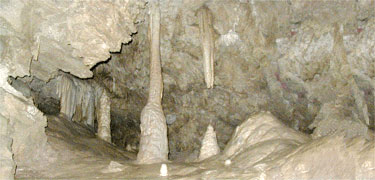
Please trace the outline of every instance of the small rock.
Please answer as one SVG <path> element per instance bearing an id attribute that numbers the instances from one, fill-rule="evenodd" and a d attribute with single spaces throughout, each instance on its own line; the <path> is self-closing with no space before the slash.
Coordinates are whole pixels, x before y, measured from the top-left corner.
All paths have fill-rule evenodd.
<path id="1" fill-rule="evenodd" d="M 166 123 L 169 125 L 173 124 L 176 120 L 177 118 L 175 114 L 168 114 L 170 115 L 166 115 Z"/>
<path id="2" fill-rule="evenodd" d="M 115 161 L 111 161 L 107 168 L 102 170 L 102 173 L 111 173 L 123 171 L 125 168 L 125 166 Z"/>

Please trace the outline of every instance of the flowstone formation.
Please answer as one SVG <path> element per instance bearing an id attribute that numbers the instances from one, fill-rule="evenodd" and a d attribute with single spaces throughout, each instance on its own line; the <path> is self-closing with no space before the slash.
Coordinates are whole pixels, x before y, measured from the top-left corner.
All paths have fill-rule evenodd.
<path id="1" fill-rule="evenodd" d="M 203 58 L 204 76 L 207 88 L 213 88 L 214 82 L 214 56 L 215 44 L 213 35 L 212 20 L 212 15 L 207 7 L 203 6 L 199 11 L 199 23 L 200 37 L 203 55 Z"/>
<path id="2" fill-rule="evenodd" d="M 201 161 L 211 157 L 220 153 L 220 149 L 217 143 L 216 133 L 211 124 L 207 127 L 207 129 L 205 135 L 202 141 L 202 146 L 200 150 L 199 159 L 199 161 Z"/>
<path id="3" fill-rule="evenodd" d="M 158 2 L 153 2 L 150 8 L 149 36 L 150 48 L 150 84 L 148 101 L 141 113 L 141 133 L 139 149 L 137 156 L 138 163 L 154 163 L 166 161 L 168 160 L 168 148 L 167 129 L 166 120 L 162 108 L 161 103 L 163 91 L 163 85 L 160 58 L 160 11 Z"/>
<path id="4" fill-rule="evenodd" d="M 216 158 L 201 162 L 200 166 L 205 171 L 197 173 L 198 169 L 185 177 L 191 179 L 198 178 L 221 179 L 372 179 L 375 175 L 375 142 L 366 140 L 364 137 L 359 136 L 355 138 L 346 138 L 341 134 L 330 135 L 317 139 L 311 139 L 307 135 L 286 126 L 269 112 L 261 112 L 252 116 L 237 127 L 231 139 L 225 148 L 224 152 Z M 223 162 L 231 160 L 230 168 Z"/>

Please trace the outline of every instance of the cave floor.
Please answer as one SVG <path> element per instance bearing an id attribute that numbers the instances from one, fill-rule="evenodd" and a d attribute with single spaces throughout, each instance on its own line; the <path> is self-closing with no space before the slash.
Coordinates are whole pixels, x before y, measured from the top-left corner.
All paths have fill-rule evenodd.
<path id="1" fill-rule="evenodd" d="M 109 143 L 98 139 L 93 131 L 85 126 L 56 116 L 48 116 L 48 125 L 46 132 L 48 143 L 44 156 L 39 161 L 25 162 L 17 162 L 16 179 L 255 179 L 374 179 L 375 175 L 374 141 L 368 141 L 362 137 L 346 140 L 339 134 L 313 140 L 297 134 L 292 130 L 283 126 L 274 119 L 268 119 L 264 115 L 257 119 L 251 118 L 245 124 L 244 129 L 251 129 L 255 126 L 263 128 L 265 123 L 272 127 L 267 130 L 255 130 L 250 136 L 265 132 L 256 138 L 260 141 L 233 158 L 231 166 L 225 166 L 224 163 L 227 157 L 223 156 L 214 156 L 201 162 L 184 163 L 179 161 L 167 162 L 168 168 L 168 176 L 160 177 L 160 164 L 142 165 L 135 163 L 136 153 L 122 150 Z M 297 139 L 306 139 L 304 144 L 296 145 Z M 243 138 L 245 135 L 241 134 L 235 137 Z M 284 135 L 284 139 L 279 138 Z M 262 139 L 264 137 L 269 139 Z"/>
<path id="2" fill-rule="evenodd" d="M 42 160 L 34 164 L 22 165 L 18 166 L 16 172 L 16 179 L 186 179 L 191 179 L 200 178 L 202 173 L 208 174 L 218 168 L 212 165 L 207 166 L 202 163 L 190 163 L 168 162 L 168 177 L 160 177 L 160 168 L 161 164 L 141 165 L 135 163 L 136 155 L 134 152 L 123 151 L 111 144 L 97 139 L 93 131 L 84 126 L 74 122 L 73 123 L 61 117 L 53 116 L 49 116 L 46 131 L 49 147 L 46 151 L 47 160 Z M 223 164 L 217 165 L 225 168 Z"/>
<path id="3" fill-rule="evenodd" d="M 45 168 L 38 171 L 29 171 L 27 170 L 17 171 L 16 179 L 87 179 L 178 179 L 191 176 L 192 175 L 187 176 L 189 173 L 198 169 L 198 167 L 191 166 L 187 164 L 180 164 L 172 163 L 168 164 L 168 169 L 169 177 L 159 177 L 160 164 L 144 165 L 137 165 L 129 161 L 115 161 L 122 164 L 121 170 L 115 169 L 117 168 L 109 169 L 108 167 L 111 161 L 111 160 L 105 158 L 95 157 L 86 157 L 88 158 L 74 159 L 68 162 L 54 163 Z"/>

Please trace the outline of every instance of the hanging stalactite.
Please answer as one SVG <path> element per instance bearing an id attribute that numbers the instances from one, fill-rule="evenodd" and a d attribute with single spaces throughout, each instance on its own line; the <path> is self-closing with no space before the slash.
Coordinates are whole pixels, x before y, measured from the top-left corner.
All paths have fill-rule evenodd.
<path id="1" fill-rule="evenodd" d="M 62 75 L 58 77 L 59 83 L 57 89 L 57 94 L 60 99 L 60 113 L 65 116 L 69 120 L 79 122 L 87 125 L 92 128 L 94 128 L 94 122 L 95 118 L 100 118 L 101 104 L 101 97 L 103 97 L 106 90 L 98 84 L 94 83 L 90 83 L 86 81 L 75 78 L 68 75 Z"/>
<path id="2" fill-rule="evenodd" d="M 213 88 L 214 80 L 214 48 L 215 50 L 213 34 L 212 21 L 212 16 L 208 8 L 206 7 L 202 7 L 199 11 L 199 24 L 201 43 L 202 43 L 203 59 L 204 75 L 207 88 Z"/>

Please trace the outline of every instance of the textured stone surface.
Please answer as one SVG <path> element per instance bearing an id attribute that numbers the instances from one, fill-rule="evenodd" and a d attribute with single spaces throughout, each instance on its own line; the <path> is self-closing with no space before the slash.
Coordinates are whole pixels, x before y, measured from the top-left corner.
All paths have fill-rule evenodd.
<path id="1" fill-rule="evenodd" d="M 373 141 L 368 141 L 361 137 L 347 140 L 342 136 L 327 136 L 318 140 L 315 140 L 300 147 L 287 156 L 285 162 L 281 165 L 279 175 L 275 175 L 277 172 L 271 172 L 272 175 L 267 177 L 274 179 L 282 178 L 283 179 L 357 179 L 370 179 L 374 177 L 375 173 L 374 169 L 375 157 L 375 147 Z"/>
<path id="2" fill-rule="evenodd" d="M 316 117 L 314 122 L 309 126 L 316 127 L 312 135 L 313 138 L 320 138 L 331 134 L 337 132 L 335 131 L 341 132 L 347 137 L 351 137 L 362 136 L 371 139 L 371 135 L 367 133 L 369 133 L 368 127 L 364 124 L 360 122 L 353 120 L 347 117 L 345 117 L 345 113 L 339 108 L 332 103 L 325 103 Z"/>
<path id="3" fill-rule="evenodd" d="M 8 72 L 8 68 L 0 62 L 0 102 L 2 102 L 2 106 L 0 106 L 0 121 L 1 125 L 0 132 L 0 150 L 1 154 L 0 161 L 0 179 L 13 179 L 16 165 L 27 166 L 33 166 L 38 167 L 39 163 L 46 160 L 47 156 L 47 141 L 44 133 L 44 129 L 46 126 L 47 120 L 43 115 L 34 105 L 30 98 L 26 98 L 7 83 Z"/>
<path id="4" fill-rule="evenodd" d="M 12 138 L 10 138 L 10 133 L 8 129 L 8 126 L 9 120 L 1 115 L 0 116 L 0 166 L 0 179 L 10 180 L 13 179 L 15 172 L 15 164 L 13 161 L 13 155 L 11 147 L 12 142 Z"/>
<path id="5" fill-rule="evenodd" d="M 9 118 L 9 130 L 11 133 L 11 137 L 13 140 L 12 146 L 12 150 L 14 154 L 14 158 L 17 164 L 17 165 L 28 166 L 38 166 L 40 162 L 46 161 L 48 158 L 48 152 L 49 148 L 47 144 L 47 140 L 43 129 L 47 126 L 47 121 L 45 117 L 42 112 L 35 107 L 31 99 L 26 99 L 2 92 L 1 101 L 7 106 L 2 106 L 0 112 L 3 116 Z"/>
<path id="6" fill-rule="evenodd" d="M 254 115 L 237 127 L 231 139 L 228 143 L 223 153 L 227 157 L 232 157 L 242 153 L 247 149 L 251 149 L 250 147 L 255 145 L 260 142 L 264 142 L 269 141 L 275 139 L 286 140 L 290 140 L 297 144 L 302 144 L 307 142 L 310 140 L 307 136 L 288 127 L 283 124 L 269 112 L 261 112 L 261 113 Z"/>
<path id="7" fill-rule="evenodd" d="M 145 4 L 141 1 L 134 1 L 124 0 L 107 2 L 107 1 L 96 2 L 70 1 L 64 1 L 58 2 L 50 0 L 23 1 L 19 0 L 13 1 L 2 1 L 0 8 L 1 23 L 3 28 L 1 32 L 1 42 L 6 44 L 3 56 L 4 60 L 8 62 L 11 67 L 10 73 L 14 76 L 34 75 L 40 79 L 47 80 L 55 75 L 59 69 L 60 70 L 71 73 L 79 77 L 84 78 L 91 77 L 92 73 L 90 70 L 96 63 L 107 60 L 110 56 L 110 52 L 116 52 L 120 51 L 122 43 L 128 43 L 131 39 L 131 35 L 136 32 L 134 24 L 138 21 L 137 16 L 139 12 L 139 8 Z"/>

